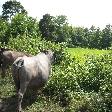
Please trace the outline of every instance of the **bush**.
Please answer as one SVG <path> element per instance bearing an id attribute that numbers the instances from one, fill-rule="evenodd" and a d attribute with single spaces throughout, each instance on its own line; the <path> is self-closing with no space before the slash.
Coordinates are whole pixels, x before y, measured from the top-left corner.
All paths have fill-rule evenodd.
<path id="1" fill-rule="evenodd" d="M 9 39 L 9 23 L 6 21 L 0 18 L 0 42 L 3 43 L 7 43 Z"/>

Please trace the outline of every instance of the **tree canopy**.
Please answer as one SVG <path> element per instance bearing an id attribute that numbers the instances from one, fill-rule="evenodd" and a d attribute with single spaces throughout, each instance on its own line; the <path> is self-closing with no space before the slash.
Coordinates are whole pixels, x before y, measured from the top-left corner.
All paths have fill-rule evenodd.
<path id="1" fill-rule="evenodd" d="M 23 13 L 27 14 L 27 12 L 24 8 L 21 3 L 16 1 L 17 0 L 12 0 L 5 2 L 2 6 L 3 9 L 2 14 L 2 18 L 6 19 L 7 20 L 11 20 L 11 19 L 15 14 L 19 13 Z"/>

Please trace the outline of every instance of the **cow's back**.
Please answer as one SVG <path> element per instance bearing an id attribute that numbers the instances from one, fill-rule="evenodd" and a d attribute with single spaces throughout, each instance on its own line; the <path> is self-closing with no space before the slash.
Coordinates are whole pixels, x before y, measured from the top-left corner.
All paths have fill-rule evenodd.
<path id="1" fill-rule="evenodd" d="M 25 81 L 29 81 L 31 83 L 28 85 L 39 88 L 40 87 L 44 85 L 42 84 L 45 84 L 48 79 L 48 77 L 50 69 L 48 62 L 48 60 L 46 56 L 44 55 L 37 55 L 39 56 L 29 57 L 23 57 L 24 63 L 22 68 L 21 66 L 20 73 L 21 80 Z"/>

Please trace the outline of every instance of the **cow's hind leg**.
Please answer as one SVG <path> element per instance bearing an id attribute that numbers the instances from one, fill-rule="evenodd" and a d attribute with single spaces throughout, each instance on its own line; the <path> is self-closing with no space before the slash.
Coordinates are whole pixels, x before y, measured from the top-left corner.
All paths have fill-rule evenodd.
<path id="1" fill-rule="evenodd" d="M 12 69 L 12 74 L 15 85 L 16 91 L 17 94 L 20 88 L 20 81 L 18 71 L 15 67 L 14 69 L 14 65 Z"/>
<path id="2" fill-rule="evenodd" d="M 18 79 L 18 75 L 14 76 L 13 77 L 14 81 L 16 90 L 17 94 L 20 88 L 20 80 Z"/>
<path id="3" fill-rule="evenodd" d="M 25 91 L 26 91 L 28 84 L 28 82 L 22 82 L 24 83 L 20 83 L 20 88 L 18 94 L 18 112 L 21 112 L 22 110 L 21 105 Z"/>
<path id="4" fill-rule="evenodd" d="M 6 70 L 6 68 L 2 66 L 1 68 L 2 72 L 1 74 L 2 78 L 4 78 L 6 74 L 5 68 Z"/>

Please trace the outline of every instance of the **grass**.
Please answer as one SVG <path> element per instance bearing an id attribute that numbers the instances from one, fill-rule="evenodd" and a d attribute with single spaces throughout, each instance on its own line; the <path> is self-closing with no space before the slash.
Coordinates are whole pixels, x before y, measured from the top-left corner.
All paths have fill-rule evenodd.
<path id="1" fill-rule="evenodd" d="M 39 94 L 37 92 L 37 94 L 35 97 L 33 94 L 29 93 L 30 94 L 25 94 L 24 99 L 23 97 L 22 107 L 24 112 L 62 112 L 66 109 L 62 107 L 61 107 L 58 102 L 57 102 L 48 96 L 47 96 L 44 94 L 43 93 Z M 0 112 L 16 112 L 17 104 L 17 98 L 14 86 L 14 83 L 12 79 L 11 75 L 9 75 L 4 78 L 4 79 L 0 77 Z"/>
<path id="2" fill-rule="evenodd" d="M 66 50 L 70 53 L 71 57 L 72 58 L 76 58 L 76 60 L 78 60 L 80 62 L 84 62 L 86 56 L 89 55 L 98 56 L 103 54 L 107 54 L 112 51 L 108 50 L 101 50 L 95 49 L 81 48 L 69 48 Z"/>

